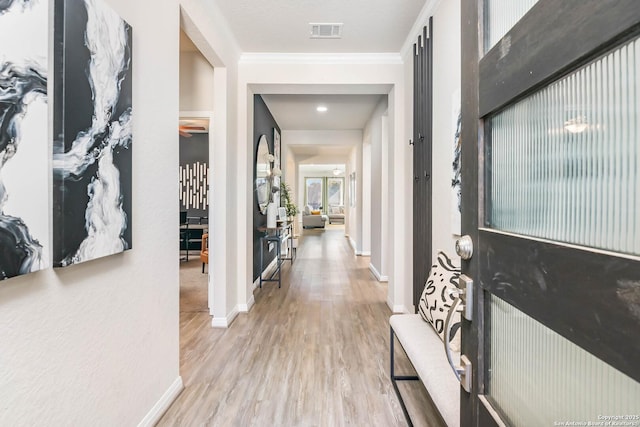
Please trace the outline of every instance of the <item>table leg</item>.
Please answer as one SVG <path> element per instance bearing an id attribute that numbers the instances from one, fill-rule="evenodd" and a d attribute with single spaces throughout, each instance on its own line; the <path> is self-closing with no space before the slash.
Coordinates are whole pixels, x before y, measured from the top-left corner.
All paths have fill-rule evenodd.
<path id="1" fill-rule="evenodd" d="M 281 243 L 280 239 L 278 239 L 277 244 L 277 258 L 278 278 L 278 288 L 281 288 L 281 278 L 282 270 L 281 249 Z"/>
<path id="2" fill-rule="evenodd" d="M 262 272 L 263 266 L 263 257 L 264 239 L 262 238 L 260 238 L 260 267 L 261 271 L 259 273 L 259 287 L 262 288 L 262 280 L 263 270 Z"/>

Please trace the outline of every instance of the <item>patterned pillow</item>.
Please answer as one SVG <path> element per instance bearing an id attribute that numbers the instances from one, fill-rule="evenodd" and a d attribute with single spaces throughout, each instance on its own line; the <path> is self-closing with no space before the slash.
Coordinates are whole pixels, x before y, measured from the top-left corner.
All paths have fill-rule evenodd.
<path id="1" fill-rule="evenodd" d="M 419 312 L 424 320 L 430 323 L 438 334 L 440 338 L 444 341 L 444 325 L 450 308 L 455 298 L 455 295 L 451 295 L 449 291 L 457 289 L 460 272 L 460 267 L 456 265 L 444 252 L 438 251 L 436 262 L 432 267 L 419 302 Z M 452 320 L 450 339 L 450 346 L 453 351 L 460 352 L 460 313 L 455 313 Z"/>

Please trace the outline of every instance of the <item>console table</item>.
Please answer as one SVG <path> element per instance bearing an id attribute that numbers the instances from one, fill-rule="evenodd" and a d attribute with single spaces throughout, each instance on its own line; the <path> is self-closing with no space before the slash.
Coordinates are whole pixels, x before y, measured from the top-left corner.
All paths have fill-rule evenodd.
<path id="1" fill-rule="evenodd" d="M 278 288 L 281 288 L 281 268 L 284 261 L 289 260 L 292 264 L 295 257 L 295 249 L 292 242 L 293 232 L 292 223 L 283 223 L 274 228 L 259 227 L 258 230 L 265 233 L 260 239 L 260 278 L 259 285 L 262 289 L 262 282 L 278 282 Z M 276 250 L 276 268 L 268 278 L 263 278 L 265 266 L 264 265 L 264 247 L 270 245 L 272 242 L 275 246 Z M 282 251 L 283 244 L 287 251 L 287 256 L 283 256 Z"/>

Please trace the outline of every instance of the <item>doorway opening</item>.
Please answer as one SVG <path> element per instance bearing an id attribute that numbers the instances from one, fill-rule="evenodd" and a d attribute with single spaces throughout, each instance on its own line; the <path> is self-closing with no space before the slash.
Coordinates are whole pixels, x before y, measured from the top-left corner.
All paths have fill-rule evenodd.
<path id="1" fill-rule="evenodd" d="M 210 192 L 210 130 L 213 105 L 213 67 L 202 54 L 185 33 L 180 31 L 180 87 L 179 96 L 180 106 L 179 129 L 179 189 L 178 200 L 180 215 L 179 234 L 180 256 L 180 317 L 210 312 L 208 269 L 209 214 Z"/>

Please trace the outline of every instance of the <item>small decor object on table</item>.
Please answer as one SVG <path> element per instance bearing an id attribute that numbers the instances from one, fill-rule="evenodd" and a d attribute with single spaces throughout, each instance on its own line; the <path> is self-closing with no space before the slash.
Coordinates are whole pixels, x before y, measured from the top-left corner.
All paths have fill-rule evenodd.
<path id="1" fill-rule="evenodd" d="M 277 207 L 275 203 L 274 202 L 270 202 L 267 207 L 267 228 L 276 228 L 277 224 Z"/>

